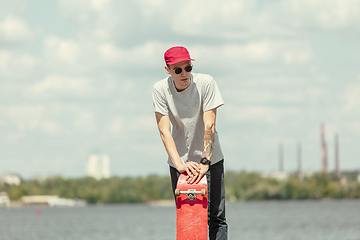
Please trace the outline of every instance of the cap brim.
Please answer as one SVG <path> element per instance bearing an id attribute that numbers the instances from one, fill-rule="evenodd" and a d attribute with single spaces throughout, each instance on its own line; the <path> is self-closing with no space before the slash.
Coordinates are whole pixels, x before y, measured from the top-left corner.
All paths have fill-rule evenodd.
<path id="1" fill-rule="evenodd" d="M 173 61 L 168 62 L 165 64 L 172 65 L 178 63 L 182 61 L 190 61 L 188 60 L 192 61 L 196 61 L 194 59 L 188 58 L 184 58 L 180 59 L 177 59 Z"/>

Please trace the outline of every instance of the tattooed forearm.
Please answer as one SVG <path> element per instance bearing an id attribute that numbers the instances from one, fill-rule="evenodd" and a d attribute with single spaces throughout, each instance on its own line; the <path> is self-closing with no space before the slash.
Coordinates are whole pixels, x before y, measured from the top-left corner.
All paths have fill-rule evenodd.
<path id="1" fill-rule="evenodd" d="M 214 129 L 210 126 L 206 126 L 204 132 L 204 142 L 203 153 L 203 157 L 205 157 L 208 159 L 210 159 L 213 151 L 214 143 Z"/>

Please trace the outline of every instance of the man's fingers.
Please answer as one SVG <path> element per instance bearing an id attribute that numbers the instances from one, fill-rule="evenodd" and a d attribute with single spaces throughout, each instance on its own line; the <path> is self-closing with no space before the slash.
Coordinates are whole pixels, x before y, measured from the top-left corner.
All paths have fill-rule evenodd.
<path id="1" fill-rule="evenodd" d="M 201 174 L 201 172 L 198 176 L 197 181 L 196 179 L 196 183 L 199 183 L 204 174 Z"/>
<path id="2" fill-rule="evenodd" d="M 191 177 L 192 173 L 191 173 L 190 169 L 186 168 L 186 170 L 188 177 Z"/>
<path id="3" fill-rule="evenodd" d="M 199 164 L 195 162 L 188 162 L 185 169 L 188 176 L 187 177 L 187 181 L 188 183 L 192 183 L 196 181 L 197 181 L 198 178 L 200 173 L 201 168 Z"/>
<path id="4" fill-rule="evenodd" d="M 189 182 L 192 183 L 193 183 L 197 176 L 196 174 L 193 174 L 191 177 Z"/>
<path id="5" fill-rule="evenodd" d="M 196 185 L 198 183 L 200 179 L 200 174 L 195 181 Z"/>
<path id="6" fill-rule="evenodd" d="M 194 174 L 190 177 L 188 182 L 190 183 L 194 183 L 198 177 L 199 175 L 199 174 L 197 171 L 196 174 Z"/>
<path id="7" fill-rule="evenodd" d="M 195 175 L 197 175 L 199 173 L 196 169 L 192 168 L 191 171 L 192 169 L 192 174 Z"/>
<path id="8" fill-rule="evenodd" d="M 190 168 L 187 168 L 186 171 L 188 176 L 187 177 L 187 181 L 190 183 L 192 183 L 194 177 L 197 175 L 195 171 L 195 173 L 191 171 L 194 171 Z"/>
<path id="9" fill-rule="evenodd" d="M 190 164 L 189 169 L 194 176 L 196 174 L 200 171 L 197 170 L 197 166 L 196 165 L 194 166 L 195 165 L 191 165 Z"/>
<path id="10" fill-rule="evenodd" d="M 199 169 L 201 169 L 199 164 L 195 162 L 189 162 L 190 165 L 194 170 L 199 171 L 201 170 Z"/>

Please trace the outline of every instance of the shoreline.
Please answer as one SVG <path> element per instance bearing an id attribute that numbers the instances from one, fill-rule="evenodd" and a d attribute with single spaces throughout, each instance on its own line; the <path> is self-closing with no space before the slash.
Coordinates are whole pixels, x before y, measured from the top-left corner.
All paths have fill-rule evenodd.
<path id="1" fill-rule="evenodd" d="M 90 204 L 80 205 L 68 206 L 62 205 L 56 206 L 52 206 L 45 204 L 32 204 L 30 205 L 22 204 L 18 202 L 12 203 L 8 206 L 0 206 L 0 208 L 33 208 L 45 207 L 54 208 L 62 208 L 85 207 L 102 207 L 106 206 L 129 205 L 127 206 L 136 205 L 144 205 L 160 207 L 168 207 L 175 206 L 175 200 L 163 199 L 161 200 L 153 200 L 145 202 L 131 203 L 104 203 Z M 287 199 L 281 200 L 283 199 L 273 200 L 262 200 L 240 201 L 231 202 L 226 200 L 226 204 L 232 205 L 233 204 L 245 204 L 262 203 L 266 202 L 267 203 L 279 203 L 302 202 L 338 202 L 342 201 L 346 202 L 351 201 L 360 201 L 360 198 L 343 198 L 339 199 L 329 198 L 325 198 L 321 199 Z"/>

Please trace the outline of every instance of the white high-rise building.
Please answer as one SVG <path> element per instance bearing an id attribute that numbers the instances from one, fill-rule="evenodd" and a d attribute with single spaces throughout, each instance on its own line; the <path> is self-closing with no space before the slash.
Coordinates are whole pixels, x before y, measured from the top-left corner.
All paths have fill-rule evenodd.
<path id="1" fill-rule="evenodd" d="M 87 176 L 94 177 L 95 179 L 108 178 L 110 177 L 109 158 L 105 155 L 90 155 L 88 158 L 86 170 Z"/>

